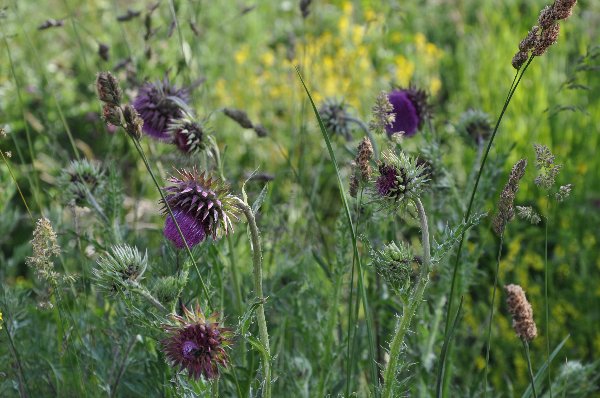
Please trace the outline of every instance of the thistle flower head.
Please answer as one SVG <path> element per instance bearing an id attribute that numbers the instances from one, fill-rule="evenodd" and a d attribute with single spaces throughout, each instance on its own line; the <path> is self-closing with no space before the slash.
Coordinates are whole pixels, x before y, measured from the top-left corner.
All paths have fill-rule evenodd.
<path id="1" fill-rule="evenodd" d="M 149 82 L 143 85 L 139 90 L 138 94 L 133 103 L 133 106 L 140 116 L 143 121 L 143 132 L 156 139 L 163 140 L 168 140 L 169 136 L 167 129 L 169 124 L 174 120 L 183 116 L 183 108 L 189 103 L 189 91 L 184 88 L 179 88 L 171 84 L 166 77 L 164 80 L 153 83 Z"/>
<path id="2" fill-rule="evenodd" d="M 202 151 L 206 146 L 206 129 L 202 124 L 189 118 L 182 118 L 169 123 L 168 132 L 175 145 L 181 152 L 188 154 L 193 154 Z"/>
<path id="3" fill-rule="evenodd" d="M 457 131 L 465 136 L 470 137 L 478 144 L 488 139 L 491 134 L 493 129 L 490 117 L 488 114 L 480 110 L 474 109 L 469 109 L 461 115 L 460 119 L 456 127 Z"/>
<path id="4" fill-rule="evenodd" d="M 413 265 L 415 258 L 409 246 L 402 241 L 399 246 L 392 242 L 383 246 L 382 250 L 377 250 L 372 252 L 373 263 L 377 271 L 385 280 L 388 285 L 395 291 L 400 294 L 407 292 L 410 287 L 410 280 L 413 273 Z"/>
<path id="5" fill-rule="evenodd" d="M 388 101 L 392 104 L 394 117 L 394 122 L 386 126 L 386 130 L 389 136 L 395 133 L 402 133 L 405 137 L 413 137 L 422 126 L 425 120 L 429 118 L 431 113 L 427 95 L 423 90 L 411 87 L 407 89 L 398 89 L 391 91 L 388 95 Z"/>
<path id="6" fill-rule="evenodd" d="M 530 303 L 529 303 L 521 286 L 512 284 L 504 286 L 504 288 L 508 296 L 507 301 L 508 309 L 513 319 L 512 325 L 518 337 L 525 341 L 529 342 L 537 336 L 537 330 L 535 322 L 533 319 L 533 311 Z"/>
<path id="7" fill-rule="evenodd" d="M 216 240 L 222 234 L 226 235 L 234 230 L 230 217 L 235 217 L 233 200 L 227 191 L 227 187 L 221 184 L 215 179 L 204 173 L 200 174 L 194 169 L 191 171 L 183 170 L 177 170 L 177 175 L 167 179 L 172 185 L 164 188 L 167 194 L 163 203 L 163 213 L 167 215 L 163 234 L 179 248 L 184 248 L 185 244 L 172 217 L 168 213 L 167 204 L 171 209 L 176 221 L 185 237 L 187 244 L 191 247 L 203 241 L 209 236 Z"/>
<path id="8" fill-rule="evenodd" d="M 524 175 L 527 164 L 527 159 L 520 159 L 513 167 L 509 176 L 509 180 L 505 185 L 501 193 L 497 206 L 497 211 L 493 221 L 493 230 L 498 236 L 502 235 L 508 222 L 514 218 L 515 211 L 514 208 L 514 200 L 519 187 L 519 182 Z"/>
<path id="9" fill-rule="evenodd" d="M 73 201 L 78 205 L 84 204 L 88 198 L 88 193 L 93 196 L 97 194 L 103 189 L 104 183 L 104 172 L 97 162 L 89 161 L 86 159 L 71 161 L 68 167 L 62 170 L 59 182 L 67 202 Z"/>
<path id="10" fill-rule="evenodd" d="M 227 328 L 221 326 L 214 315 L 207 320 L 197 305 L 195 310 L 191 311 L 184 307 L 184 317 L 171 315 L 175 325 L 164 325 L 164 329 L 169 334 L 161 342 L 166 358 L 173 366 L 186 371 L 190 377 L 197 380 L 202 376 L 208 380 L 218 377 L 219 373 L 219 366 L 227 367 L 227 354 L 225 350 L 232 345 L 232 332 Z"/>
<path id="11" fill-rule="evenodd" d="M 390 102 L 388 95 L 384 90 L 377 97 L 372 108 L 372 118 L 369 124 L 369 129 L 376 133 L 382 133 L 392 126 L 395 120 L 394 106 Z"/>
<path id="12" fill-rule="evenodd" d="M 327 98 L 321 105 L 319 109 L 320 116 L 325 127 L 330 134 L 335 135 L 343 136 L 346 140 L 350 140 L 352 137 L 350 131 L 348 108 L 344 101 L 331 98 Z"/>
<path id="13" fill-rule="evenodd" d="M 424 174 L 424 167 L 417 165 L 416 160 L 411 158 L 402 151 L 398 157 L 392 151 L 385 151 L 382 155 L 383 160 L 378 166 L 378 174 L 375 180 L 375 195 L 378 199 L 389 203 L 390 201 L 396 204 L 401 204 L 409 199 L 418 198 L 424 188 L 424 184 L 427 180 Z"/>
<path id="14" fill-rule="evenodd" d="M 94 279 L 99 286 L 109 293 L 114 294 L 126 289 L 130 283 L 140 282 L 147 267 L 148 259 L 146 252 L 143 256 L 137 248 L 124 244 L 111 247 L 111 253 L 106 253 L 97 260 L 98 267 L 93 270 Z"/>

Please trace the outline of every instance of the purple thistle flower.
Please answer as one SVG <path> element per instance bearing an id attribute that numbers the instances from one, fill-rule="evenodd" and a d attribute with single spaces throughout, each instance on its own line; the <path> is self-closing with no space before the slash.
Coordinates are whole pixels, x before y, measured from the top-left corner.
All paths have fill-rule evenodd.
<path id="1" fill-rule="evenodd" d="M 193 313 L 184 306 L 184 316 L 171 315 L 178 325 L 165 325 L 164 327 L 169 336 L 162 341 L 163 351 L 169 362 L 174 366 L 187 371 L 189 376 L 197 380 L 202 376 L 208 380 L 218 377 L 219 373 L 219 366 L 227 367 L 227 354 L 225 350 L 231 345 L 232 332 L 227 328 L 220 326 L 215 315 L 206 320 L 198 305 Z"/>
<path id="2" fill-rule="evenodd" d="M 395 117 L 394 122 L 386 126 L 386 131 L 390 137 L 394 133 L 404 132 L 405 137 L 413 137 L 421 127 L 423 123 L 429 116 L 429 107 L 427 103 L 427 96 L 424 91 L 412 88 L 407 89 L 399 89 L 391 91 L 388 95 L 388 99 L 393 107 L 393 113 Z"/>
<path id="3" fill-rule="evenodd" d="M 182 106 L 188 105 L 189 99 L 189 90 L 184 88 L 178 88 L 170 84 L 167 78 L 163 79 L 165 80 L 154 83 L 149 82 L 144 84 L 139 90 L 138 94 L 133 103 L 134 108 L 137 110 L 144 122 L 143 127 L 143 132 L 154 138 L 160 140 L 169 140 L 170 136 L 167 131 L 169 123 L 185 115 Z"/>
<path id="4" fill-rule="evenodd" d="M 376 199 L 384 203 L 396 205 L 402 204 L 407 199 L 413 199 L 419 197 L 423 189 L 423 184 L 428 180 L 423 165 L 418 165 L 416 160 L 411 158 L 402 151 L 398 156 L 389 150 L 382 153 L 382 160 L 378 166 L 378 174 L 374 181 L 374 187 L 373 192 Z"/>
<path id="5" fill-rule="evenodd" d="M 406 179 L 406 174 L 403 170 L 396 167 L 395 166 L 382 163 L 378 168 L 380 174 L 376 181 L 376 188 L 379 195 L 383 197 L 395 197 L 399 194 L 401 194 L 402 183 L 400 182 Z"/>
<path id="6" fill-rule="evenodd" d="M 208 235 L 215 239 L 222 233 L 227 234 L 233 231 L 233 228 L 230 217 L 235 215 L 233 211 L 232 200 L 227 192 L 227 188 L 219 184 L 217 180 L 204 174 L 199 174 L 194 168 L 191 172 L 186 170 L 177 170 L 178 176 L 167 178 L 173 185 L 164 188 L 167 193 L 165 204 L 163 201 L 163 213 L 167 215 L 163 234 L 179 248 L 184 248 L 185 244 L 173 219 L 168 212 L 166 204 L 168 203 L 188 245 L 192 247 L 205 240 Z"/>

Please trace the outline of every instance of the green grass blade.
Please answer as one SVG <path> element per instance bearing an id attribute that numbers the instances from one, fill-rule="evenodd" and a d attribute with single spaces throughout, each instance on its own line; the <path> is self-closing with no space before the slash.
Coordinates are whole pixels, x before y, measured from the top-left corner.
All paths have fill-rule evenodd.
<path id="1" fill-rule="evenodd" d="M 563 347 L 566 343 L 570 336 L 571 335 L 567 335 L 556 347 L 549 357 L 540 368 L 536 373 L 534 378 L 534 382 L 536 389 L 540 389 L 543 383 L 543 379 L 547 370 L 549 365 L 558 354 Z M 531 385 L 530 384 L 523 394 L 521 398 L 530 398 L 533 393 Z"/>
<path id="2" fill-rule="evenodd" d="M 335 169 L 341 198 L 343 203 L 344 209 L 350 232 L 355 257 L 357 262 L 358 274 L 358 280 L 359 288 L 363 303 L 366 319 L 368 339 L 369 341 L 369 355 L 371 375 L 373 383 L 377 383 L 378 376 L 371 320 L 371 315 L 368 306 L 366 291 L 363 282 L 363 275 L 362 266 L 358 252 L 356 235 L 347 199 L 345 194 L 345 190 L 337 162 L 328 133 L 325 127 L 310 93 L 304 81 L 300 72 L 299 67 L 296 66 L 296 71 L 310 102 L 316 117 L 330 156 L 331 161 Z M 374 388 L 375 393 L 377 396 L 377 388 Z"/>

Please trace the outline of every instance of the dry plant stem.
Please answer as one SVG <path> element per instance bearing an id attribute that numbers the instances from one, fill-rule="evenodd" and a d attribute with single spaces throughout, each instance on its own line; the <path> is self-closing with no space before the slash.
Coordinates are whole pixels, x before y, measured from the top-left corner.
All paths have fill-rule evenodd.
<path id="1" fill-rule="evenodd" d="M 537 398 L 537 394 L 535 388 L 535 382 L 532 368 L 528 342 L 524 340 L 522 340 L 523 344 L 525 348 L 529 374 L 530 377 L 532 390 L 534 398 Z"/>
<path id="2" fill-rule="evenodd" d="M 144 152 L 138 140 L 132 137 L 131 137 L 133 142 L 145 165 L 169 213 L 169 215 L 173 220 L 178 232 L 182 238 L 187 252 L 196 271 L 204 294 L 210 311 L 213 311 L 213 307 L 211 303 L 210 296 L 206 286 L 197 266 L 195 259 L 183 234 L 170 207 L 158 182 L 148 162 Z"/>
<path id="3" fill-rule="evenodd" d="M 490 351 L 491 339 L 492 323 L 494 311 L 494 307 L 497 288 L 500 263 L 502 253 L 503 241 L 503 232 L 500 236 L 499 248 L 498 253 L 495 273 L 492 297 L 488 322 L 487 340 L 486 353 L 486 359 L 484 373 L 484 397 L 488 396 L 487 395 L 488 377 L 488 368 Z"/>
<path id="4" fill-rule="evenodd" d="M 405 306 L 400 319 L 397 324 L 393 339 L 390 346 L 390 350 L 389 361 L 384 372 L 384 386 L 382 396 L 384 398 L 392 398 L 399 363 L 399 359 L 405 336 L 408 331 L 413 316 L 422 300 L 424 292 L 429 280 L 428 274 L 431 262 L 430 252 L 429 231 L 426 213 L 420 200 L 417 198 L 414 202 L 417 208 L 422 234 L 423 262 L 421 265 L 418 282 L 411 295 L 408 306 Z"/>
<path id="5" fill-rule="evenodd" d="M 257 317 L 259 332 L 259 337 L 264 349 L 263 357 L 264 385 L 262 396 L 265 398 L 271 398 L 271 359 L 269 339 L 264 308 L 265 299 L 263 295 L 262 282 L 262 252 L 259 232 L 253 212 L 249 205 L 239 198 L 234 197 L 234 199 L 244 214 L 247 219 L 250 230 L 253 255 L 253 266 L 254 282 L 257 298 L 259 302 L 257 309 Z"/>
<path id="6" fill-rule="evenodd" d="M 477 174 L 476 180 L 472 190 L 466 213 L 464 219 L 468 220 L 471 214 L 475 196 L 488 156 L 502 120 L 510 102 L 523 76 L 534 58 L 532 55 L 523 68 L 516 73 L 512 84 L 487 146 L 481 161 L 481 165 Z M 457 248 L 453 270 L 451 285 L 446 314 L 446 320 L 445 324 L 444 335 L 448 337 L 451 315 L 453 307 L 453 299 L 455 291 L 459 264 L 463 245 L 466 232 L 463 232 Z M 443 381 L 445 379 L 444 374 L 446 356 L 440 362 L 439 366 L 441 370 L 441 375 Z M 439 398 L 442 394 L 443 388 L 440 390 L 440 381 L 438 379 L 437 395 Z"/>

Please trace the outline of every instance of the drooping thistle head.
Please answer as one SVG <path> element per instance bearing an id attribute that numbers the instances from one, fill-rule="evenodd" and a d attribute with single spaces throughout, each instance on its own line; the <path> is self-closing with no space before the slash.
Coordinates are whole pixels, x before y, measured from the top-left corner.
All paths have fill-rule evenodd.
<path id="1" fill-rule="evenodd" d="M 227 354 L 225 350 L 232 345 L 232 334 L 231 330 L 220 325 L 215 315 L 207 319 L 197 305 L 195 310 L 191 311 L 184 307 L 184 316 L 172 315 L 173 324 L 163 326 L 168 336 L 161 341 L 164 353 L 171 365 L 187 372 L 190 377 L 197 380 L 202 376 L 208 380 L 217 378 L 219 374 L 219 366 L 227 367 Z"/>
<path id="2" fill-rule="evenodd" d="M 418 165 L 416 160 L 410 157 L 402 151 L 399 156 L 388 150 L 383 152 L 382 159 L 378 166 L 378 172 L 374 181 L 374 195 L 377 200 L 381 201 L 384 206 L 391 205 L 399 205 L 403 204 L 408 200 L 418 198 L 421 194 L 427 181 L 424 171 L 424 165 Z"/>
<path id="3" fill-rule="evenodd" d="M 324 100 L 319 109 L 319 114 L 325 127 L 330 134 L 344 137 L 347 140 L 351 140 L 352 137 L 350 129 L 350 124 L 348 118 L 349 117 L 348 108 L 344 101 L 333 98 L 328 98 Z"/>
<path id="4" fill-rule="evenodd" d="M 205 127 L 199 122 L 195 121 L 190 118 L 181 118 L 171 122 L 168 127 L 168 133 L 175 146 L 182 152 L 188 154 L 193 154 L 202 151 L 206 146 L 206 136 L 207 132 Z"/>
<path id="5" fill-rule="evenodd" d="M 143 121 L 143 132 L 155 139 L 164 140 L 169 140 L 170 137 L 167 130 L 170 123 L 183 116 L 183 108 L 189 103 L 189 90 L 171 85 L 168 79 L 166 78 L 161 81 L 145 83 L 139 90 L 138 94 L 133 103 L 133 106 L 140 116 Z"/>
<path id="6" fill-rule="evenodd" d="M 105 180 L 104 172 L 98 163 L 84 159 L 81 160 L 72 160 L 68 167 L 64 168 L 59 179 L 59 183 L 63 192 L 67 202 L 74 201 L 75 204 L 80 205 L 84 204 L 88 199 L 88 195 L 96 196 L 103 188 Z"/>
<path id="7" fill-rule="evenodd" d="M 166 192 L 166 203 L 163 201 L 163 213 L 167 216 L 163 234 L 179 248 L 184 248 L 185 244 L 174 221 L 168 212 L 167 205 L 169 205 L 189 247 L 194 246 L 203 241 L 210 235 L 214 240 L 233 231 L 231 217 L 235 217 L 235 209 L 232 198 L 228 192 L 227 187 L 205 173 L 198 173 L 195 169 L 191 170 L 176 170 L 177 174 L 167 179 L 172 184 L 164 188 Z"/>
<path id="8" fill-rule="evenodd" d="M 487 113 L 477 109 L 469 109 L 461 115 L 460 119 L 456 127 L 457 132 L 465 137 L 470 137 L 478 146 L 489 138 L 493 130 L 490 117 Z"/>
<path id="9" fill-rule="evenodd" d="M 430 107 L 428 103 L 428 97 L 425 91 L 412 87 L 405 89 L 395 89 L 388 94 L 388 99 L 393 108 L 394 121 L 386 126 L 386 131 L 389 136 L 396 133 L 402 133 L 404 137 L 411 137 L 415 135 L 425 122 L 431 115 Z"/>
<path id="10" fill-rule="evenodd" d="M 131 284 L 140 281 L 147 268 L 148 260 L 147 253 L 143 254 L 135 247 L 124 244 L 112 246 L 110 251 L 98 258 L 97 262 L 97 266 L 93 271 L 94 279 L 97 285 L 110 294 L 115 294 L 127 291 Z"/>
<path id="11" fill-rule="evenodd" d="M 373 264 L 378 272 L 385 280 L 389 287 L 399 294 L 404 295 L 410 288 L 410 281 L 413 274 L 413 265 L 415 262 L 415 258 L 409 246 L 402 241 L 399 246 L 392 242 L 383 247 L 381 250 L 374 250 L 371 255 L 373 259 Z"/>
<path id="12" fill-rule="evenodd" d="M 525 341 L 529 342 L 537 336 L 537 328 L 533 316 L 533 312 L 531 304 L 529 303 L 521 286 L 513 284 L 504 286 L 504 288 L 507 294 L 507 300 L 508 310 L 513 319 L 513 327 L 518 337 Z"/>

